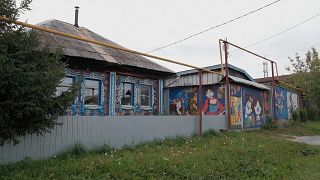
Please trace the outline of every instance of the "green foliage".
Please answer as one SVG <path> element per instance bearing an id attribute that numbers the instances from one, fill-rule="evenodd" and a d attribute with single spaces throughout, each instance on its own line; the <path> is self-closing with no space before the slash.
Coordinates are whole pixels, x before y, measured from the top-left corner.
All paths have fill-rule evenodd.
<path id="1" fill-rule="evenodd" d="M 319 120 L 319 114 L 320 116 L 319 109 L 317 107 L 313 106 L 310 106 L 306 108 L 307 113 L 308 117 L 308 120 L 312 121 L 316 121 Z"/>
<path id="2" fill-rule="evenodd" d="M 269 129 L 270 130 L 277 129 L 277 123 L 276 125 L 275 121 L 271 120 L 273 119 L 269 117 L 268 116 L 265 124 L 262 128 L 263 129 Z"/>
<path id="3" fill-rule="evenodd" d="M 95 150 L 94 152 L 99 153 L 107 153 L 116 149 L 110 147 L 109 145 L 105 144 Z"/>
<path id="4" fill-rule="evenodd" d="M 293 74 L 290 79 L 290 82 L 299 87 L 303 89 L 304 91 L 303 93 L 306 97 L 305 107 L 313 106 L 317 108 L 318 109 L 320 109 L 320 60 L 319 55 L 316 49 L 315 48 L 311 48 L 311 50 L 306 53 L 304 58 L 297 54 L 296 55 L 294 59 L 290 58 L 289 58 L 292 64 L 293 68 L 292 72 Z"/>
<path id="5" fill-rule="evenodd" d="M 35 133 L 42 134 L 47 131 L 55 125 L 56 117 L 63 114 L 66 108 L 70 106 L 71 101 L 75 99 L 75 88 L 72 92 L 68 92 L 61 96 L 57 97 L 55 95 L 56 88 L 64 75 L 65 65 L 61 60 L 62 56 L 61 51 L 51 52 L 48 47 L 41 45 L 38 39 L 38 33 L 10 23 L 0 22 L 0 116 L 0 144 L 11 141 L 18 142 L 18 137 L 22 136 L 28 133 Z M 30 10 L 29 5 L 32 0 L 23 0 L 18 8 L 14 0 L 0 0 L 0 15 L 8 17 L 16 20 L 23 11 Z"/>
<path id="6" fill-rule="evenodd" d="M 292 114 L 292 120 L 296 121 L 300 120 L 299 112 L 296 110 L 295 110 L 291 112 Z"/>
<path id="7" fill-rule="evenodd" d="M 64 158 L 72 156 L 72 157 L 81 156 L 87 154 L 87 150 L 86 150 L 85 146 L 81 145 L 83 144 L 77 143 L 76 144 L 72 146 L 65 151 L 59 154 L 57 157 L 62 158 Z"/>
<path id="8" fill-rule="evenodd" d="M 219 135 L 208 133 L 206 137 L 178 138 L 176 141 L 171 139 L 164 139 L 160 141 L 149 143 L 128 149 L 108 151 L 105 153 L 88 153 L 82 156 L 67 156 L 63 158 L 53 158 L 43 161 L 35 161 L 4 166 L 0 167 L 0 179 L 319 179 L 320 159 L 320 147 L 291 142 L 278 137 L 274 132 L 281 133 L 282 129 L 277 129 L 273 131 L 264 130 L 239 133 L 229 132 L 219 133 Z M 314 128 L 320 133 L 320 122 L 303 123 L 291 132 L 302 132 Z"/>
<path id="9" fill-rule="evenodd" d="M 292 112 L 292 120 L 299 122 L 314 121 L 319 121 L 320 111 L 314 106 L 310 106 L 305 108 L 296 110 Z"/>
<path id="10" fill-rule="evenodd" d="M 219 135 L 218 132 L 214 131 L 216 130 L 211 129 L 209 130 L 205 132 L 204 132 L 202 136 L 205 138 L 207 138 L 217 136 Z"/>
<path id="11" fill-rule="evenodd" d="M 300 122 L 307 122 L 308 120 L 308 114 L 306 110 L 304 109 L 300 109 L 298 110 L 300 119 L 299 118 Z"/>
<path id="12" fill-rule="evenodd" d="M 298 151 L 305 156 L 312 156 L 320 154 L 320 148 L 314 148 L 311 146 L 305 145 L 301 147 L 300 147 Z"/>
<path id="13" fill-rule="evenodd" d="M 292 135 L 297 136 L 307 136 L 320 135 L 320 124 L 318 121 L 316 122 L 309 121 L 307 122 L 294 121 L 290 121 L 289 126 L 288 126 L 285 128 L 279 128 L 275 130 L 274 130 L 271 132 L 282 134 Z"/>

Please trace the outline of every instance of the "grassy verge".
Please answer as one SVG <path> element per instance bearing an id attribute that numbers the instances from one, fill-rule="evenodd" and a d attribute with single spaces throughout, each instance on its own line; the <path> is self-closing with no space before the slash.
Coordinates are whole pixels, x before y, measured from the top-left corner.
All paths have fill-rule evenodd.
<path id="1" fill-rule="evenodd" d="M 98 152 L 71 154 L 65 153 L 63 155 L 43 161 L 33 161 L 27 160 L 16 164 L 0 167 L 0 179 L 107 179 L 111 178 L 126 179 L 138 179 L 142 178 L 147 179 L 157 178 L 172 179 L 184 179 L 188 178 L 193 179 L 271 179 L 295 179 L 299 178 L 308 179 L 320 179 L 320 147 L 290 142 L 274 136 L 270 136 L 270 134 L 281 132 L 293 132 L 290 130 L 277 130 L 273 131 L 263 130 L 239 133 L 231 132 L 221 134 L 209 133 L 200 138 L 196 137 L 186 139 L 182 138 L 151 143 L 118 151 L 106 150 L 101 150 Z M 300 125 L 301 132 L 307 132 L 313 125 Z"/>
<path id="2" fill-rule="evenodd" d="M 316 135 L 320 135 L 320 122 L 318 121 L 316 122 L 310 122 L 300 123 L 294 122 L 290 123 L 289 127 L 276 129 L 275 128 L 274 133 L 285 134 L 290 135 L 301 136 Z"/>

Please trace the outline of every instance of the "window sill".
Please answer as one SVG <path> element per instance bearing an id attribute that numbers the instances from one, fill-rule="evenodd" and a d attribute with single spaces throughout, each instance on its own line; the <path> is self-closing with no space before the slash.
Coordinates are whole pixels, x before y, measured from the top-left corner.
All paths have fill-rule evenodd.
<path id="1" fill-rule="evenodd" d="M 141 109 L 146 110 L 152 110 L 152 107 L 148 106 L 141 106 Z"/>
<path id="2" fill-rule="evenodd" d="M 86 105 L 84 106 L 88 109 L 98 109 L 100 107 L 97 105 Z"/>
<path id="3" fill-rule="evenodd" d="M 121 108 L 124 109 L 134 109 L 134 107 L 130 105 L 121 105 Z"/>

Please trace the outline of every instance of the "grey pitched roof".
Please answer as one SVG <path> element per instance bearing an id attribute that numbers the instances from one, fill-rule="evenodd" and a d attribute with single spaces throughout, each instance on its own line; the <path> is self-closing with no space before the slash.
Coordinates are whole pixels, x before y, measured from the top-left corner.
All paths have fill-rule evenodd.
<path id="1" fill-rule="evenodd" d="M 256 78 L 255 81 L 259 83 L 267 83 L 272 82 L 272 77 L 266 77 L 264 78 Z M 287 74 L 289 75 L 281 75 L 277 77 L 275 77 L 275 80 L 286 81 L 284 82 L 288 81 L 288 80 L 292 74 Z"/>
<path id="2" fill-rule="evenodd" d="M 239 72 L 246 76 L 246 77 L 252 81 L 254 81 L 254 80 L 246 71 L 231 64 L 229 64 L 229 68 Z M 191 74 L 198 73 L 198 70 L 194 69 L 192 69 L 190 70 L 183 71 L 176 73 L 181 76 L 183 75 L 186 75 Z M 215 65 L 206 67 L 204 67 L 204 69 L 211 70 L 220 70 L 221 68 L 221 64 L 219 64 Z"/>
<path id="3" fill-rule="evenodd" d="M 141 56 L 110 48 L 105 47 L 87 42 L 69 38 L 49 33 L 41 32 L 40 36 L 41 40 L 52 48 L 62 48 L 64 55 L 75 57 L 80 57 L 88 59 L 89 61 L 94 60 L 104 61 L 110 63 L 129 66 L 137 67 L 156 71 L 174 73 L 173 71 L 158 64 L 148 59 Z M 38 24 L 38 25 L 59 31 L 78 36 L 95 40 L 114 45 L 121 46 L 93 32 L 86 28 L 82 27 L 76 27 L 73 25 L 62 21 L 56 20 L 49 20 L 44 22 Z"/>
<path id="4" fill-rule="evenodd" d="M 232 81 L 234 82 L 245 85 L 250 86 L 257 88 L 266 90 L 270 90 L 270 88 L 262 84 L 256 83 L 258 82 L 251 81 L 237 77 L 233 76 L 229 76 L 231 83 Z M 224 82 L 226 77 L 225 77 L 219 82 Z"/>

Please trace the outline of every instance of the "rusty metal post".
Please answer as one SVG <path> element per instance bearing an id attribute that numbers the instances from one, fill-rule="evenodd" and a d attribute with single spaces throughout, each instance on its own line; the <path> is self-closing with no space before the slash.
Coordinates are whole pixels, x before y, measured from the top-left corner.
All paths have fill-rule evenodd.
<path id="1" fill-rule="evenodd" d="M 277 118 L 276 115 L 276 96 L 275 98 L 276 94 L 275 85 L 274 68 L 274 62 L 271 62 L 272 70 L 272 88 L 273 104 L 273 119 L 276 123 Z"/>
<path id="2" fill-rule="evenodd" d="M 221 72 L 224 76 L 223 63 L 222 53 L 221 46 L 221 40 L 219 40 L 219 50 L 220 54 L 221 68 Z"/>
<path id="3" fill-rule="evenodd" d="M 203 71 L 199 70 L 199 87 L 198 91 L 199 89 L 198 96 L 199 100 L 197 101 L 199 102 L 198 109 L 199 107 L 198 111 L 199 121 L 198 120 L 199 132 L 198 131 L 200 137 L 202 134 L 202 72 Z"/>
<path id="4" fill-rule="evenodd" d="M 228 58 L 228 54 L 227 43 L 229 42 L 223 41 L 224 45 L 225 55 L 225 69 L 226 85 L 226 97 L 227 113 L 228 129 L 229 131 L 231 128 L 231 120 L 230 103 L 230 84 L 229 75 Z"/>

